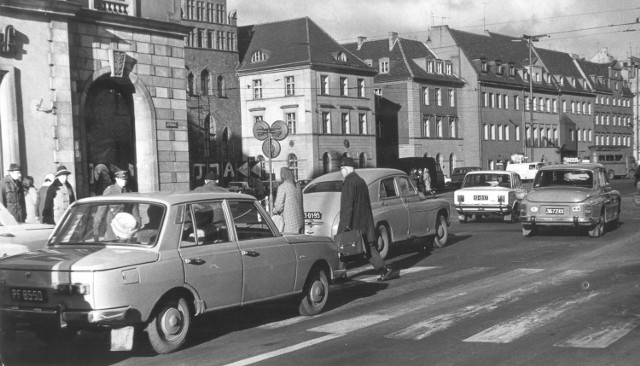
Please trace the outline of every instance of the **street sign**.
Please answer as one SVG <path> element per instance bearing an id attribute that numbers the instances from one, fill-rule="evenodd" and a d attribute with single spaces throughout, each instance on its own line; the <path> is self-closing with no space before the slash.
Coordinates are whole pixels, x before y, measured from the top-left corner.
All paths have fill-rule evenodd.
<path id="1" fill-rule="evenodd" d="M 272 159 L 277 157 L 280 153 L 281 151 L 281 147 L 279 142 L 274 139 L 264 140 L 262 147 L 262 150 L 265 155 L 266 156 Z"/>
<path id="2" fill-rule="evenodd" d="M 260 120 L 255 123 L 253 128 L 253 132 L 254 136 L 255 137 L 260 141 L 266 140 L 268 137 L 270 132 L 270 128 L 267 122 Z"/>
<path id="3" fill-rule="evenodd" d="M 271 128 L 271 132 L 272 136 L 275 140 L 280 141 L 287 137 L 289 132 L 287 124 L 285 122 L 281 120 L 277 120 L 272 124 Z"/>
<path id="4" fill-rule="evenodd" d="M 237 168 L 237 171 L 245 176 L 249 176 L 249 169 L 248 162 L 243 163 L 241 166 Z"/>

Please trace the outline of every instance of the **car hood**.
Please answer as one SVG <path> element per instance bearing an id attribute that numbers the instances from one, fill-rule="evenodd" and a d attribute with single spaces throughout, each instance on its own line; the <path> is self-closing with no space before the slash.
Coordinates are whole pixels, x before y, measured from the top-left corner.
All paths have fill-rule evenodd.
<path id="1" fill-rule="evenodd" d="M 333 237 L 332 228 L 334 224 L 337 224 L 337 218 L 340 212 L 340 202 L 341 192 L 320 192 L 318 193 L 310 193 L 304 194 L 303 203 L 305 213 L 321 213 L 322 217 L 318 219 L 306 218 L 304 230 L 305 234 L 317 236 Z"/>
<path id="2" fill-rule="evenodd" d="M 526 197 L 529 202 L 561 202 L 576 203 L 581 202 L 595 195 L 594 191 L 590 188 L 570 187 L 546 187 L 542 188 L 537 188 L 530 191 Z"/>
<path id="3" fill-rule="evenodd" d="M 41 271 L 99 271 L 123 267 L 157 261 L 159 256 L 157 252 L 146 250 L 117 247 L 84 247 L 80 248 L 55 248 L 41 249 L 36 251 L 20 254 L 0 260 L 0 269 L 15 269 Z"/>

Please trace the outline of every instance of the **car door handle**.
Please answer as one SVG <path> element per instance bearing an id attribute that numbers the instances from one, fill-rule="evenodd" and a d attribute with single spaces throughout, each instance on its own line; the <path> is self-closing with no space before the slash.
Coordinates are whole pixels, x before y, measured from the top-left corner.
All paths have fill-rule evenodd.
<path id="1" fill-rule="evenodd" d="M 186 260 L 185 258 L 185 263 L 189 264 L 200 265 L 204 264 L 206 261 L 200 258 L 187 258 Z"/>
<path id="2" fill-rule="evenodd" d="M 255 257 L 259 256 L 259 253 L 255 251 L 251 250 L 245 251 L 244 249 L 242 252 L 242 256 L 243 255 L 251 257 Z"/>

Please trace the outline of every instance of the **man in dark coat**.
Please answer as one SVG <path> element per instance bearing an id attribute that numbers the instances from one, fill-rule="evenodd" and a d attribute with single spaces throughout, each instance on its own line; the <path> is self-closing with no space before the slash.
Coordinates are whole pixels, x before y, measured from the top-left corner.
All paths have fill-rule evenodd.
<path id="1" fill-rule="evenodd" d="M 341 193 L 341 201 L 340 220 L 337 231 L 338 234 L 352 230 L 360 230 L 363 236 L 364 241 L 368 254 L 368 258 L 375 270 L 381 273 L 379 281 L 384 281 L 390 279 L 393 272 L 391 268 L 385 264 L 378 251 L 376 245 L 377 237 L 375 233 L 373 215 L 369 195 L 369 191 L 365 181 L 361 177 L 355 173 L 355 166 L 352 159 L 347 157 L 343 157 L 341 163 L 341 172 L 344 178 Z"/>
<path id="2" fill-rule="evenodd" d="M 229 190 L 225 188 L 218 185 L 218 177 L 217 173 L 213 171 L 209 171 L 205 177 L 204 181 L 205 183 L 204 185 L 196 188 L 193 192 L 229 192 Z"/>
<path id="3" fill-rule="evenodd" d="M 57 169 L 55 176 L 55 179 L 48 188 L 45 198 L 45 202 L 42 214 L 44 224 L 57 224 L 61 219 L 64 213 L 75 200 L 75 196 L 72 187 L 68 181 L 68 177 L 71 173 L 64 165 L 60 165 Z"/>
<path id="4" fill-rule="evenodd" d="M 21 182 L 21 172 L 22 170 L 19 164 L 11 163 L 8 169 L 8 175 L 4 177 L 0 183 L 0 194 L 2 201 L 2 203 L 6 208 L 14 217 L 18 223 L 24 223 L 26 218 L 26 206 L 23 186 Z"/>

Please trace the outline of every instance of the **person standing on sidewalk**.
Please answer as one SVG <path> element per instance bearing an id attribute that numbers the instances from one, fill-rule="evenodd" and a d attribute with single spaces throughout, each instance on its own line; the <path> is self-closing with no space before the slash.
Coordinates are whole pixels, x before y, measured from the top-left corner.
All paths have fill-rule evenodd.
<path id="1" fill-rule="evenodd" d="M 8 174 L 4 177 L 0 183 L 0 192 L 2 203 L 5 207 L 14 217 L 18 223 L 24 223 L 26 218 L 26 206 L 23 186 L 21 181 L 22 173 L 21 165 L 15 163 L 11 163 L 8 169 Z"/>

